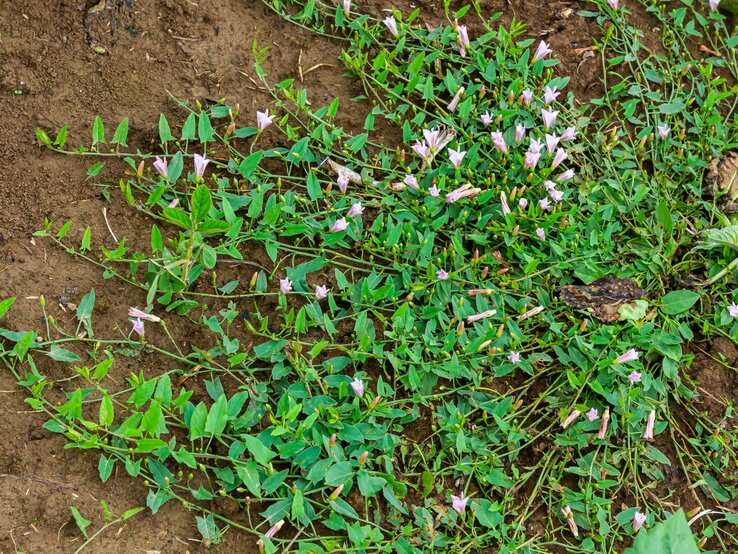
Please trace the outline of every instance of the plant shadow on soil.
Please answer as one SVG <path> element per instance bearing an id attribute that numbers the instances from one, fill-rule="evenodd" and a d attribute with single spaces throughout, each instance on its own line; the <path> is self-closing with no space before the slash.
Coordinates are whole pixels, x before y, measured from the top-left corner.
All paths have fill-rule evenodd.
<path id="1" fill-rule="evenodd" d="M 158 114 L 163 111 L 174 122 L 182 117 L 167 93 L 186 101 L 224 98 L 240 103 L 243 118 L 268 105 L 270 97 L 254 83 L 252 41 L 270 48 L 264 67 L 272 82 L 297 77 L 302 70 L 323 64 L 304 75 L 304 84 L 314 105 L 328 104 L 336 95 L 341 99 L 338 123 L 349 129 L 359 129 L 370 107 L 349 100 L 363 93 L 357 81 L 344 77 L 339 57 L 340 45 L 289 25 L 256 0 L 218 0 L 196 3 L 185 0 L 106 0 L 102 2 L 21 0 L 0 5 L 0 157 L 0 299 L 15 295 L 18 300 L 2 324 L 12 329 L 44 329 L 37 298 L 44 295 L 49 311 L 64 329 L 74 325 L 74 310 L 69 308 L 94 286 L 96 293 L 95 329 L 99 335 L 118 336 L 127 330 L 126 308 L 145 303 L 143 292 L 103 279 L 98 269 L 81 263 L 46 241 L 31 241 L 31 235 L 48 218 L 58 223 L 72 219 L 71 240 L 79 240 L 85 227 L 92 227 L 93 248 L 115 246 L 101 211 L 106 207 L 110 229 L 136 248 L 148 221 L 111 189 L 114 202 L 106 202 L 99 187 L 86 178 L 89 159 L 51 154 L 34 141 L 36 126 L 52 132 L 69 123 L 72 145 L 86 141 L 95 114 L 111 123 L 130 117 L 129 146 L 143 150 L 155 149 Z M 0 552 L 73 552 L 84 542 L 68 509 L 75 505 L 97 528 L 104 523 L 100 499 L 116 514 L 145 503 L 145 486 L 120 471 L 104 484 L 98 478 L 97 457 L 84 452 L 64 449 L 64 439 L 41 429 L 43 419 L 24 404 L 24 394 L 7 371 L 0 374 L 0 431 L 5 443 L 0 455 Z M 590 47 L 596 24 L 575 14 L 585 5 L 567 1 L 544 3 L 537 0 L 482 1 L 483 14 L 503 12 L 502 25 L 515 18 L 528 24 L 528 35 L 549 40 L 561 63 L 555 71 L 572 78 L 568 90 L 582 101 L 602 94 L 599 62 L 576 49 Z M 170 502 L 155 517 L 145 512 L 102 533 L 88 549 L 99 552 L 181 552 L 205 550 L 198 542 L 192 514 Z M 735 375 L 703 355 L 693 375 L 717 394 L 736 388 Z M 255 552 L 254 537 L 230 531 L 224 546 L 214 551 Z M 173 333 L 186 348 L 204 339 L 183 323 L 174 323 Z M 141 369 L 150 377 L 161 367 L 138 367 L 133 360 L 128 367 L 117 366 L 111 378 L 122 384 L 129 373 Z M 426 20 L 442 18 L 442 1 L 418 2 Z M 378 15 L 391 5 L 371 0 L 360 7 Z M 105 170 L 110 178 L 122 173 L 123 164 L 112 164 Z M 403 0 L 392 3 L 406 15 L 415 7 Z M 268 265 L 267 258 L 259 252 L 253 261 Z M 419 421 L 415 431 L 431 428 L 426 422 Z M 675 482 L 672 486 L 686 490 L 687 482 Z"/>

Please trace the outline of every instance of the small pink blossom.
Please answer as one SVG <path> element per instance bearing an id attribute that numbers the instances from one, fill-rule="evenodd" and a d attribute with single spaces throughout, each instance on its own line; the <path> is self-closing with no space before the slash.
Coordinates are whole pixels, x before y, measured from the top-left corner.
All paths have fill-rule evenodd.
<path id="1" fill-rule="evenodd" d="M 500 195 L 501 204 L 501 208 L 503 215 L 506 215 L 511 213 L 511 211 L 508 204 L 506 195 L 504 191 L 502 191 Z"/>
<path id="2" fill-rule="evenodd" d="M 544 143 L 535 138 L 531 138 L 530 141 L 528 152 L 540 153 L 544 147 Z"/>
<path id="3" fill-rule="evenodd" d="M 524 197 L 519 199 L 518 205 L 521 210 L 525 210 L 526 209 L 528 205 L 528 200 Z"/>
<path id="4" fill-rule="evenodd" d="M 430 152 L 430 148 L 423 142 L 417 141 L 412 147 L 413 151 L 420 157 L 424 159 L 428 159 Z"/>
<path id="5" fill-rule="evenodd" d="M 407 175 L 404 179 L 404 183 L 410 187 L 417 190 L 419 186 L 418 182 L 415 176 L 411 175 Z"/>
<path id="6" fill-rule="evenodd" d="M 148 321 L 153 322 L 159 322 L 162 320 L 158 316 L 148 313 L 133 307 L 130 307 L 128 311 L 128 316 L 130 317 Z"/>
<path id="7" fill-rule="evenodd" d="M 492 316 L 496 314 L 496 310 L 486 310 L 486 311 L 466 317 L 466 322 L 470 324 L 487 318 Z"/>
<path id="8" fill-rule="evenodd" d="M 174 198 L 167 206 L 169 208 L 174 208 L 178 206 L 179 204 L 179 200 L 178 198 Z"/>
<path id="9" fill-rule="evenodd" d="M 553 126 L 560 111 L 548 110 L 544 108 L 540 111 L 544 122 L 544 126 L 547 131 L 551 126 Z"/>
<path id="10" fill-rule="evenodd" d="M 440 193 L 440 190 L 434 185 L 432 185 L 432 186 L 428 188 L 428 193 L 433 197 L 438 197 Z"/>
<path id="11" fill-rule="evenodd" d="M 502 133 L 498 131 L 491 132 L 491 135 L 494 146 L 503 153 L 507 153 L 508 149 Z"/>
<path id="12" fill-rule="evenodd" d="M 426 129 L 422 130 L 425 142 L 430 150 L 434 151 L 438 145 L 438 140 L 440 137 L 440 130 L 435 128 L 430 130 Z"/>
<path id="13" fill-rule="evenodd" d="M 601 423 L 597 438 L 602 441 L 605 438 L 607 429 L 608 422 L 610 417 L 609 408 L 606 408 L 602 416 Z"/>
<path id="14" fill-rule="evenodd" d="M 345 193 L 347 189 L 350 182 L 348 175 L 344 172 L 339 170 L 337 179 L 337 183 L 339 190 L 343 193 Z"/>
<path id="15" fill-rule="evenodd" d="M 536 234 L 538 238 L 542 241 L 544 241 L 546 238 L 544 229 L 539 227 L 539 228 L 536 229 Z"/>
<path id="16" fill-rule="evenodd" d="M 483 124 L 483 125 L 488 126 L 492 123 L 493 119 L 492 115 L 487 112 L 483 113 L 485 114 L 481 114 L 480 119 Z"/>
<path id="17" fill-rule="evenodd" d="M 361 204 L 362 203 L 358 202 L 356 204 L 355 202 L 347 213 L 346 217 L 351 218 L 359 216 L 363 213 L 364 209 L 361 205 Z"/>
<path id="18" fill-rule="evenodd" d="M 548 190 L 548 191 L 551 198 L 555 203 L 559 203 L 562 201 L 564 194 L 565 193 L 554 188 L 552 188 Z"/>
<path id="19" fill-rule="evenodd" d="M 632 526 L 634 531 L 638 531 L 646 521 L 646 515 L 637 510 L 633 517 Z"/>
<path id="20" fill-rule="evenodd" d="M 618 8 L 619 2 L 619 0 L 607 0 L 607 1 L 609 5 L 613 10 Z"/>
<path id="21" fill-rule="evenodd" d="M 157 156 L 154 161 L 153 166 L 156 170 L 161 176 L 166 178 L 168 173 L 168 162 L 166 158 Z"/>
<path id="22" fill-rule="evenodd" d="M 568 525 L 572 533 L 575 537 L 579 537 L 579 531 L 572 512 L 571 508 L 567 505 L 562 508 L 562 513 L 565 517 Z"/>
<path id="23" fill-rule="evenodd" d="M 556 178 L 557 182 L 561 183 L 573 178 L 574 174 L 574 170 L 570 169 L 568 169 Z"/>
<path id="24" fill-rule="evenodd" d="M 728 311 L 730 316 L 734 318 L 738 317 L 738 305 L 734 302 L 733 302 L 727 306 Z"/>
<path id="25" fill-rule="evenodd" d="M 559 165 L 565 160 L 566 160 L 568 156 L 565 150 L 558 148 L 551 164 L 551 168 L 555 168 Z"/>
<path id="26" fill-rule="evenodd" d="M 280 520 L 268 530 L 265 534 L 265 539 L 271 540 L 282 527 L 286 520 Z M 263 539 L 259 539 L 256 543 L 259 549 L 259 552 L 262 553 L 265 551 L 265 544 Z"/>
<path id="27" fill-rule="evenodd" d="M 661 140 L 665 140 L 668 136 L 670 133 L 670 129 L 668 125 L 664 124 L 657 126 L 658 133 Z"/>
<path id="28" fill-rule="evenodd" d="M 550 202 L 548 198 L 543 198 L 538 201 L 538 203 L 541 209 L 546 210 L 550 208 Z"/>
<path id="29" fill-rule="evenodd" d="M 447 107 L 448 112 L 454 112 L 465 89 L 466 88 L 462 87 L 456 92 L 452 100 Z"/>
<path id="30" fill-rule="evenodd" d="M 448 147 L 448 151 L 449 159 L 456 169 L 461 165 L 463 159 L 467 152 L 463 151 L 459 148 L 459 150 L 454 150 Z"/>
<path id="31" fill-rule="evenodd" d="M 552 87 L 546 86 L 544 90 L 544 101 L 546 105 L 550 104 L 555 101 L 560 94 L 556 87 Z"/>
<path id="32" fill-rule="evenodd" d="M 526 129 L 524 125 L 523 124 L 520 124 L 516 125 L 515 137 L 515 141 L 518 143 L 522 142 L 525 136 Z"/>
<path id="33" fill-rule="evenodd" d="M 343 12 L 347 17 L 350 13 L 352 0 L 343 0 Z"/>
<path id="34" fill-rule="evenodd" d="M 720 3 L 720 0 L 709 0 L 709 6 L 711 11 L 715 11 L 717 10 Z"/>
<path id="35" fill-rule="evenodd" d="M 530 150 L 526 152 L 525 157 L 524 167 L 527 169 L 535 168 L 539 161 L 541 156 L 540 152 Z"/>
<path id="36" fill-rule="evenodd" d="M 463 25 L 458 25 L 458 41 L 460 53 L 462 57 L 465 57 L 467 48 L 470 46 L 470 40 L 469 42 L 467 27 Z"/>
<path id="37" fill-rule="evenodd" d="M 257 121 L 257 127 L 259 132 L 263 131 L 272 124 L 273 121 L 277 114 L 270 115 L 268 109 L 264 112 L 256 111 Z"/>
<path id="38" fill-rule="evenodd" d="M 397 21 L 392 15 L 386 17 L 383 21 L 384 24 L 393 36 L 397 38 L 398 34 Z"/>
<path id="39" fill-rule="evenodd" d="M 355 394 L 359 397 L 363 397 L 365 390 L 365 386 L 362 380 L 354 379 L 350 384 L 351 388 Z"/>
<path id="40" fill-rule="evenodd" d="M 449 274 L 444 270 L 441 269 L 436 272 L 436 277 L 440 280 L 446 280 L 449 278 Z"/>
<path id="41" fill-rule="evenodd" d="M 280 279 L 280 289 L 281 293 L 285 294 L 291 291 L 293 287 L 292 285 L 293 285 L 289 278 L 283 278 L 285 279 Z"/>
<path id="42" fill-rule="evenodd" d="M 553 153 L 557 146 L 561 138 L 553 134 L 545 134 L 546 148 L 549 155 Z"/>
<path id="43" fill-rule="evenodd" d="M 532 91 L 528 89 L 526 89 L 521 92 L 521 101 L 526 105 L 530 105 L 532 100 Z"/>
<path id="44" fill-rule="evenodd" d="M 145 333 L 144 326 L 144 322 L 141 318 L 136 318 L 132 323 L 133 326 L 132 330 L 137 333 L 140 337 L 144 337 Z"/>
<path id="45" fill-rule="evenodd" d="M 633 372 L 628 375 L 628 380 L 629 380 L 632 385 L 641 381 L 642 374 L 634 370 Z"/>
<path id="46" fill-rule="evenodd" d="M 452 203 L 462 198 L 471 197 L 477 196 L 482 190 L 479 188 L 473 187 L 470 183 L 468 183 L 452 191 L 446 195 L 446 200 L 448 203 Z"/>
<path id="47" fill-rule="evenodd" d="M 333 232 L 339 232 L 343 231 L 348 228 L 348 223 L 346 219 L 344 217 L 340 217 L 342 218 L 337 219 L 331 228 Z"/>
<path id="48" fill-rule="evenodd" d="M 645 431 L 643 437 L 644 440 L 650 441 L 654 439 L 653 432 L 654 434 L 654 427 L 656 415 L 656 410 L 652 409 L 649 414 Z"/>
<path id="49" fill-rule="evenodd" d="M 463 491 L 459 496 L 451 495 L 452 501 L 452 507 L 456 512 L 460 514 L 464 512 L 466 508 L 469 498 L 464 497 Z"/>
<path id="50" fill-rule="evenodd" d="M 639 353 L 636 349 L 632 348 L 615 359 L 614 363 L 619 364 L 625 363 L 639 359 Z"/>
<path id="51" fill-rule="evenodd" d="M 532 59 L 533 62 L 537 62 L 552 52 L 549 46 L 545 41 L 541 41 L 538 46 L 536 51 Z"/>
<path id="52" fill-rule="evenodd" d="M 508 354 L 508 359 L 510 363 L 515 364 L 519 363 L 521 359 L 521 357 L 519 352 L 511 351 L 509 355 Z"/>
<path id="53" fill-rule="evenodd" d="M 597 409 L 595 408 L 591 408 L 586 414 L 586 416 L 589 421 L 593 421 L 597 419 L 599 414 Z"/>
<path id="54" fill-rule="evenodd" d="M 194 168 L 195 174 L 197 178 L 202 178 L 204 174 L 206 168 L 210 160 L 206 159 L 205 157 L 195 153 L 193 157 L 194 161 Z"/>
<path id="55" fill-rule="evenodd" d="M 581 413 L 581 412 L 575 409 L 574 409 L 565 420 L 561 425 L 562 429 L 566 429 Z"/>
<path id="56" fill-rule="evenodd" d="M 561 136 L 561 140 L 565 142 L 574 140 L 576 137 L 578 133 L 575 127 L 567 127 L 564 131 Z"/>
<path id="57" fill-rule="evenodd" d="M 326 298 L 328 294 L 328 290 L 327 286 L 324 285 L 320 285 L 316 287 L 315 291 L 315 295 L 317 300 L 321 300 Z"/>

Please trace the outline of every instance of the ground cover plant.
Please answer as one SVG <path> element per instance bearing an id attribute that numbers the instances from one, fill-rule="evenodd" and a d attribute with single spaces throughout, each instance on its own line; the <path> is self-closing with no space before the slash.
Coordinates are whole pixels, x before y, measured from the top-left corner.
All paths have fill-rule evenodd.
<path id="1" fill-rule="evenodd" d="M 29 393 L 28 404 L 49 417 L 45 427 L 98 457 L 103 482 L 117 469 L 147 483 L 146 507 L 155 513 L 167 502 L 179 502 L 194 513 L 205 546 L 228 541 L 229 528 L 253 533 L 262 551 L 533 552 L 654 551 L 654 542 L 724 552 L 735 546 L 736 440 L 731 401 L 718 398 L 706 408 L 704 387 L 690 376 L 694 343 L 738 334 L 734 266 L 737 231 L 729 219 L 733 190 L 706 178 L 713 162 L 735 147 L 736 36 L 715 6 L 685 2 L 644 4 L 662 30 L 657 43 L 629 24 L 629 4 L 593 3 L 580 15 L 596 20 L 603 33 L 590 50 L 600 56 L 606 85 L 603 96 L 586 102 L 567 93 L 568 77 L 555 74 L 556 59 L 545 41 L 526 38 L 521 22 L 505 26 L 473 5 L 446 11 L 447 23 L 437 28 L 418 25 L 419 12 L 363 15 L 352 4 L 271 2 L 267 5 L 298 26 L 346 41 L 343 60 L 374 106 L 359 133 L 337 126 L 338 102 L 318 107 L 294 79 L 273 84 L 257 62 L 256 73 L 274 100 L 254 115 L 235 105 L 181 102 L 182 125 L 160 118 L 155 152 L 129 151 L 126 118 L 111 131 L 96 117 L 90 144 L 72 147 L 66 131 L 38 131 L 38 140 L 56 152 L 93 158 L 89 177 L 98 178 L 109 158 L 125 160 L 130 169 L 102 186 L 112 201 L 125 201 L 151 219 L 147 249 L 131 249 L 122 236 L 116 249 L 99 248 L 89 226 L 79 245 L 66 238 L 71 222 L 45 222 L 36 239 L 50 241 L 110 279 L 146 292 L 146 306 L 132 307 L 118 337 L 97 336 L 94 289 L 78 303 L 76 329 L 61 328 L 40 303 L 43 332 L 3 330 L 3 360 Z M 197 343 L 183 348 L 170 329 L 176 319 L 202 329 Z M 691 496 L 672 498 L 668 488 L 674 472 L 690 483 Z M 125 386 L 106 377 L 114 363 L 135 367 Z M 69 367 L 64 379 L 52 379 L 42 370 L 44 357 Z M 397 145 L 376 139 L 379 124 L 398 129 Z M 285 146 L 261 150 L 264 133 L 281 135 Z M 76 510 L 73 516 L 86 538 L 88 521 Z M 2 315 L 12 308 L 12 297 L 0 304 Z M 257 60 L 268 53 L 254 43 Z M 267 255 L 254 262 L 257 247 Z"/>

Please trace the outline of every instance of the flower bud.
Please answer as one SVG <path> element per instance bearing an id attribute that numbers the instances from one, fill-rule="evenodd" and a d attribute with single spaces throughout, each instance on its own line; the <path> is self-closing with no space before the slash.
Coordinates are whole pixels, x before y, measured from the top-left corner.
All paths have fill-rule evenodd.
<path id="1" fill-rule="evenodd" d="M 368 451 L 364 451 L 360 456 L 358 460 L 360 465 L 364 465 L 365 464 L 367 460 L 369 455 Z"/>
<path id="2" fill-rule="evenodd" d="M 137 171 L 137 176 L 140 178 L 143 174 L 144 169 L 145 165 L 145 160 L 141 160 L 138 166 Z"/>
<path id="3" fill-rule="evenodd" d="M 345 485 L 343 484 L 342 484 L 335 488 L 335 490 L 331 493 L 330 497 L 329 495 L 330 500 L 336 500 L 340 495 Z"/>
<path id="4" fill-rule="evenodd" d="M 337 439 L 337 435 L 335 433 L 331 435 L 328 443 L 329 447 L 329 448 L 333 448 L 335 444 Z"/>

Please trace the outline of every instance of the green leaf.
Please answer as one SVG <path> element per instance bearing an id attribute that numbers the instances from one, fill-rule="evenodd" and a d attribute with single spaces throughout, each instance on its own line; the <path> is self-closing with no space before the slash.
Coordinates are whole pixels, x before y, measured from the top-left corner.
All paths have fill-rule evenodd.
<path id="1" fill-rule="evenodd" d="M 648 308 L 648 302 L 642 299 L 638 299 L 628 303 L 623 304 L 618 310 L 621 320 L 626 320 L 637 321 L 645 318 Z"/>
<path id="2" fill-rule="evenodd" d="M 353 469 L 351 463 L 347 461 L 341 462 L 334 465 L 325 473 L 325 483 L 330 486 L 337 486 L 341 484 L 345 484 L 353 474 Z"/>
<path id="3" fill-rule="evenodd" d="M 103 483 L 107 481 L 111 474 L 115 463 L 115 459 L 113 458 L 108 459 L 105 455 L 101 455 L 98 465 L 98 470 L 100 478 Z"/>
<path id="4" fill-rule="evenodd" d="M 92 130 L 92 147 L 99 143 L 105 144 L 106 143 L 103 123 L 99 115 L 95 117 Z"/>
<path id="5" fill-rule="evenodd" d="M 170 208 L 166 207 L 168 208 L 164 208 L 163 213 L 165 219 L 185 229 L 192 229 L 192 222 L 187 214 L 182 209 L 178 208 Z"/>
<path id="6" fill-rule="evenodd" d="M 91 230 L 89 226 L 88 226 L 83 234 L 80 247 L 80 251 L 83 252 L 90 250 L 91 240 Z"/>
<path id="7" fill-rule="evenodd" d="M 93 335 L 92 326 L 92 315 L 95 303 L 95 293 L 94 288 L 82 298 L 77 309 L 76 315 L 78 319 L 84 326 L 90 339 Z"/>
<path id="8" fill-rule="evenodd" d="M 159 119 L 159 127 L 158 125 L 160 141 L 163 144 L 169 141 L 175 140 L 173 135 L 171 134 L 171 130 L 165 115 L 162 112 Z"/>
<path id="9" fill-rule="evenodd" d="M 196 118 L 195 114 L 191 112 L 188 116 L 183 126 L 182 131 L 181 140 L 194 140 L 196 131 Z"/>
<path id="10" fill-rule="evenodd" d="M 194 440 L 205 436 L 205 428 L 208 412 L 206 405 L 201 401 L 196 407 L 192 414 L 189 425 L 190 429 L 190 440 Z"/>
<path id="11" fill-rule="evenodd" d="M 212 205 L 212 199 L 210 191 L 206 185 L 199 185 L 192 194 L 191 203 L 191 209 L 192 213 L 191 217 L 193 224 L 203 220 L 207 215 Z"/>
<path id="12" fill-rule="evenodd" d="M 250 155 L 246 158 L 242 160 L 238 167 L 238 170 L 242 177 L 247 179 L 251 177 L 264 155 L 264 151 L 260 150 Z"/>
<path id="13" fill-rule="evenodd" d="M 40 128 L 36 128 L 36 136 L 39 141 L 43 144 L 47 146 L 51 146 L 52 142 L 51 140 L 45 131 Z"/>
<path id="14" fill-rule="evenodd" d="M 208 116 L 206 112 L 202 112 L 199 116 L 198 129 L 198 133 L 200 142 L 210 142 L 213 140 L 214 132 L 213 128 L 211 124 Z"/>
<path id="15" fill-rule="evenodd" d="M 726 246 L 733 248 L 738 249 L 738 225 L 730 225 L 720 229 L 708 229 L 703 234 L 704 240 L 700 241 L 694 249 L 707 249 L 720 248 Z"/>
<path id="16" fill-rule="evenodd" d="M 320 185 L 319 181 L 317 177 L 313 171 L 309 171 L 306 178 L 307 192 L 311 200 L 317 200 L 323 198 L 323 192 Z"/>
<path id="17" fill-rule="evenodd" d="M 679 314 L 687 311 L 699 300 L 699 295 L 693 291 L 685 290 L 678 290 L 667 293 L 662 299 L 662 310 L 665 314 L 672 315 Z"/>
<path id="18" fill-rule="evenodd" d="M 57 147 L 62 148 L 66 145 L 68 130 L 68 126 L 64 125 L 58 132 L 54 141 L 54 145 L 59 146 Z"/>
<path id="19" fill-rule="evenodd" d="M 126 143 L 129 127 L 128 117 L 125 117 L 118 125 L 111 140 L 111 144 L 119 144 L 127 148 L 127 143 Z"/>
<path id="20" fill-rule="evenodd" d="M 211 407 L 206 420 L 205 429 L 206 435 L 217 437 L 221 435 L 228 421 L 227 406 L 226 396 L 222 395 L 218 399 Z"/>
<path id="21" fill-rule="evenodd" d="M 105 165 L 105 162 L 96 162 L 87 170 L 87 174 L 89 177 L 93 177 L 97 176 Z"/>
<path id="22" fill-rule="evenodd" d="M 363 470 L 358 473 L 357 480 L 360 492 L 363 496 L 368 497 L 374 496 L 385 485 L 386 481 L 383 477 L 372 476 L 369 472 Z"/>
<path id="23" fill-rule="evenodd" d="M 51 344 L 50 350 L 47 354 L 49 357 L 56 361 L 71 363 L 78 362 L 82 359 L 77 355 L 70 351 L 60 347 L 56 344 Z"/>
<path id="24" fill-rule="evenodd" d="M 88 538 L 87 528 L 91 525 L 91 521 L 84 518 L 76 507 L 70 506 L 71 511 L 75 522 L 85 538 Z"/>
<path id="25" fill-rule="evenodd" d="M 99 409 L 99 422 L 101 426 L 109 426 L 114 420 L 114 407 L 112 401 L 110 397 L 107 393 L 103 393 Z"/>
<path id="26" fill-rule="evenodd" d="M 16 299 L 15 297 L 11 297 L 7 299 L 0 302 L 0 318 L 4 316 L 10 308 L 15 301 Z"/>
<path id="27" fill-rule="evenodd" d="M 688 525 L 684 512 L 681 508 L 677 513 L 673 515 L 666 521 L 658 523 L 649 529 L 643 528 L 638 533 L 632 547 L 625 549 L 624 554 L 700 554 L 693 535 Z"/>
<path id="28" fill-rule="evenodd" d="M 277 454 L 265 446 L 258 438 L 248 435 L 242 435 L 243 442 L 245 443 L 247 449 L 256 461 L 262 465 L 266 466 L 272 458 L 274 458 Z"/>
<path id="29" fill-rule="evenodd" d="M 184 167 L 184 161 L 182 153 L 179 151 L 174 154 L 169 162 L 167 172 L 167 178 L 171 184 L 173 183 L 180 177 Z"/>

